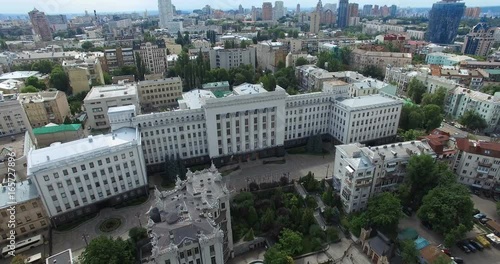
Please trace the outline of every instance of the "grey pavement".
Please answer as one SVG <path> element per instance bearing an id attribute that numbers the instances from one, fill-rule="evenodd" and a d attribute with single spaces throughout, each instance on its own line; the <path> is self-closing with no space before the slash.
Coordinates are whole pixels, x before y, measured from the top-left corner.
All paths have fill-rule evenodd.
<path id="1" fill-rule="evenodd" d="M 262 160 L 259 160 L 239 163 L 241 169 L 231 173 L 223 178 L 226 183 L 228 188 L 232 191 L 238 191 L 241 189 L 247 188 L 249 182 L 255 181 L 256 183 L 278 181 L 284 174 L 289 175 L 290 180 L 296 180 L 306 175 L 310 171 L 315 174 L 315 178 L 319 180 L 326 177 L 331 178 L 333 173 L 334 154 L 324 155 L 326 156 L 304 155 L 299 154 L 295 155 L 290 155 L 286 154 L 286 164 L 269 164 L 263 165 Z"/>
<path id="2" fill-rule="evenodd" d="M 101 235 L 106 235 L 115 238 L 121 237 L 127 239 L 129 230 L 140 225 L 139 220 L 143 226 L 147 223 L 148 217 L 146 214 L 154 200 L 153 195 L 150 195 L 149 200 L 140 205 L 127 207 L 118 209 L 110 208 L 102 209 L 96 217 L 68 231 L 53 231 L 52 248 L 52 252 L 59 252 L 71 248 L 74 252 L 74 256 L 78 257 L 86 246 L 83 237 L 85 235 L 88 242 Z M 121 226 L 115 231 L 108 233 L 104 233 L 99 230 L 99 224 L 106 219 L 115 217 L 122 220 Z"/>

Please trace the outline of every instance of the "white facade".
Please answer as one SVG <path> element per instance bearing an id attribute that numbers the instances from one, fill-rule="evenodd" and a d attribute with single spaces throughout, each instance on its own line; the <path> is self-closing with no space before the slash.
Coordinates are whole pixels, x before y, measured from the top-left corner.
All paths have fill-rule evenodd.
<path id="1" fill-rule="evenodd" d="M 146 42 L 148 43 L 143 43 L 134 47 L 134 52 L 140 55 L 142 62 L 151 73 L 155 74 L 159 73 L 162 74 L 167 71 L 167 59 L 166 61 L 167 53 L 167 49 L 164 42 L 156 43 Z"/>
<path id="2" fill-rule="evenodd" d="M 84 106 L 88 114 L 87 126 L 89 126 L 93 129 L 103 129 L 111 127 L 109 121 L 107 114 L 109 108 L 112 107 L 132 105 L 136 106 L 136 109 L 140 109 L 137 91 L 137 86 L 134 84 L 120 84 L 118 85 L 113 85 L 93 87 L 84 100 Z"/>
<path id="3" fill-rule="evenodd" d="M 56 224 L 64 222 L 94 210 L 97 203 L 108 200 L 118 203 L 131 197 L 146 193 L 148 184 L 145 165 L 141 147 L 141 136 L 136 128 L 121 128 L 109 134 L 96 136 L 56 145 L 49 147 L 30 151 L 27 156 L 27 167 L 28 175 L 36 184 L 51 220 Z"/>
<path id="4" fill-rule="evenodd" d="M 338 141 L 347 143 L 364 142 L 395 136 L 396 135 L 403 103 L 399 100 L 390 99 L 381 95 L 371 95 L 348 99 L 341 99 L 336 102 L 333 107 L 333 111 L 331 123 L 333 133 L 332 134 Z"/>
<path id="5" fill-rule="evenodd" d="M 406 167 L 411 156 L 414 155 L 426 154 L 431 155 L 435 158 L 435 154 L 426 142 L 416 141 L 404 142 L 373 147 L 366 147 L 358 143 L 337 146 L 335 161 L 333 169 L 334 185 L 341 193 L 341 199 L 346 213 L 354 212 L 362 210 L 366 208 L 369 198 L 380 192 L 397 190 L 398 185 L 403 182 L 406 172 Z"/>
<path id="6" fill-rule="evenodd" d="M 158 0 L 158 4 L 159 18 L 160 19 L 159 26 L 161 28 L 168 28 L 167 23 L 172 21 L 174 16 L 173 11 L 172 3 L 171 0 Z"/>
<path id="7" fill-rule="evenodd" d="M 500 94 L 491 95 L 475 91 L 460 87 L 453 89 L 451 94 L 447 98 L 445 104 L 445 113 L 455 119 L 460 118 L 466 111 L 471 110 L 476 111 L 481 117 L 485 119 L 488 125 L 487 131 L 489 132 L 499 130 L 498 126 L 500 110 Z"/>
<path id="8" fill-rule="evenodd" d="M 410 39 L 421 40 L 423 40 L 425 36 L 425 31 L 413 30 L 407 30 L 406 33 Z"/>
<path id="9" fill-rule="evenodd" d="M 420 81 L 425 85 L 427 89 L 426 93 L 432 93 L 436 92 L 438 88 L 442 87 L 449 91 L 453 90 L 459 85 L 456 81 L 448 79 L 444 77 L 430 75 L 430 74 L 427 68 L 421 69 L 416 69 L 412 67 L 396 67 L 388 66 L 386 68 L 384 81 L 388 83 L 394 83 L 398 88 L 398 94 L 402 95 L 406 94 L 409 82 L 414 78 Z"/>
<path id="10" fill-rule="evenodd" d="M 222 183 L 222 177 L 212 163 L 212 168 L 192 173 L 188 171 L 186 181 L 177 180 L 175 189 L 168 192 L 155 191 L 156 200 L 149 212 L 150 218 L 147 227 L 151 231 L 152 245 L 152 256 L 154 260 L 148 263 L 163 264 L 167 263 L 174 264 L 196 263 L 201 264 L 225 264 L 229 258 L 233 256 L 233 248 L 230 206 L 230 192 Z M 184 200 L 179 200 L 181 195 Z"/>

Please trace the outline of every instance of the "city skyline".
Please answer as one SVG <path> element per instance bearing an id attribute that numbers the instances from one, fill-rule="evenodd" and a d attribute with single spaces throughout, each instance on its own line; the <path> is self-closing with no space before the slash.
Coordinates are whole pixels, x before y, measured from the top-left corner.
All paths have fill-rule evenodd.
<path id="1" fill-rule="evenodd" d="M 47 14 L 55 14 L 62 13 L 66 14 L 73 13 L 82 13 L 86 10 L 90 12 L 96 10 L 99 12 L 125 12 L 142 11 L 146 10 L 153 11 L 158 10 L 158 0 L 149 0 L 138 2 L 129 1 L 123 2 L 117 7 L 116 1 L 110 0 L 90 0 L 83 2 L 75 2 L 70 0 L 48 1 L 26 0 L 19 0 L 17 5 L 4 5 L 1 14 L 24 14 L 35 8 Z M 241 3 L 245 9 L 250 9 L 252 6 L 261 7 L 263 2 L 255 0 L 240 2 L 235 2 L 227 0 L 214 2 L 207 2 L 205 3 L 193 0 L 181 1 L 173 0 L 172 4 L 176 6 L 177 10 L 184 10 L 188 11 L 201 8 L 208 4 L 215 9 L 227 10 L 232 9 L 237 10 Z M 416 4 L 412 2 L 406 2 L 400 1 L 388 2 L 380 0 L 366 1 L 353 1 L 361 6 L 368 4 L 383 6 L 384 5 L 395 5 L 402 8 L 408 7 L 423 8 L 431 8 L 435 0 L 430 0 L 420 1 Z M 283 1 L 287 10 L 295 10 L 297 3 L 301 3 L 302 9 L 314 8 L 317 4 L 317 0 L 308 0 L 304 1 Z M 476 0 L 474 1 L 463 1 L 466 6 L 473 7 L 477 6 L 482 7 L 499 5 L 493 0 L 480 1 Z M 322 4 L 333 3 L 338 4 L 338 1 L 326 1 Z M 275 1 L 271 1 L 274 7 Z"/>

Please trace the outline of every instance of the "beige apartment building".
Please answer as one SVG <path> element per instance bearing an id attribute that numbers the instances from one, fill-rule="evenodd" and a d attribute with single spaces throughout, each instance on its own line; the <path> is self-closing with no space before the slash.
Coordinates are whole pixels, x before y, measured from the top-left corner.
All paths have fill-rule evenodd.
<path id="1" fill-rule="evenodd" d="M 104 85 L 104 77 L 102 67 L 99 58 L 89 58 L 84 60 L 78 60 L 64 61 L 62 64 L 63 68 L 68 75 L 70 84 L 73 94 L 75 94 L 86 91 L 89 91 L 92 85 Z"/>
<path id="2" fill-rule="evenodd" d="M 369 51 L 358 49 L 354 49 L 351 54 L 351 64 L 353 69 L 361 70 L 368 66 L 375 66 L 379 68 L 384 72 L 386 68 L 389 65 L 397 67 L 403 67 L 412 63 L 412 53 L 383 52 Z"/>
<path id="3" fill-rule="evenodd" d="M 148 42 L 134 45 L 134 51 L 137 57 L 138 53 L 142 61 L 142 62 L 150 72 L 155 74 L 158 73 L 163 73 L 167 71 L 167 49 L 164 40 L 159 40 L 155 43 Z"/>
<path id="4" fill-rule="evenodd" d="M 151 110 L 159 110 L 160 108 L 173 107 L 177 105 L 177 98 L 182 97 L 182 81 L 180 77 L 174 77 L 172 78 L 159 79 L 153 80 L 149 80 L 138 82 L 137 86 L 139 97 L 139 101 L 142 109 L 146 111 Z"/>
<path id="5" fill-rule="evenodd" d="M 108 109 L 111 107 L 134 105 L 138 111 L 140 110 L 136 84 L 132 83 L 126 83 L 120 82 L 119 84 L 93 87 L 84 100 L 84 107 L 86 110 L 88 118 L 86 126 L 92 129 L 106 129 L 110 127 L 108 115 Z"/>
<path id="6" fill-rule="evenodd" d="M 49 92 L 28 93 L 20 94 L 18 99 L 23 106 L 31 126 L 35 128 L 44 126 L 50 123 L 61 124 L 64 122 L 65 118 L 70 115 L 70 109 L 68 103 L 66 94 L 61 91 L 47 91 Z"/>
<path id="7" fill-rule="evenodd" d="M 0 137 L 6 136 L 10 136 L 25 132 L 27 130 L 31 130 L 30 124 L 22 105 L 17 99 L 18 98 L 16 94 L 3 95 L 0 91 Z"/>
<path id="8" fill-rule="evenodd" d="M 38 234 L 43 230 L 48 228 L 50 223 L 47 217 L 47 214 L 36 187 L 30 180 L 20 182 L 16 183 L 16 193 L 15 214 L 16 224 L 15 228 L 16 234 L 16 238 L 20 240 L 20 239 L 32 236 Z M 12 204 L 9 204 L 8 195 L 4 195 L 8 192 L 7 186 L 0 186 L 2 194 L 0 197 L 0 234 L 2 242 L 6 242 L 11 230 L 7 226 L 8 221 L 10 220 L 11 210 L 9 210 Z M 3 248 L 4 244 L 1 245 Z"/>

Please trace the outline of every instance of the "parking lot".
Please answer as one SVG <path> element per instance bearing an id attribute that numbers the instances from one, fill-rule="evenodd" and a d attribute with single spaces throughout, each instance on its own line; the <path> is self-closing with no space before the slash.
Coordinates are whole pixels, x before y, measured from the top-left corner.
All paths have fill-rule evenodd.
<path id="1" fill-rule="evenodd" d="M 452 255 L 462 258 L 465 263 L 472 263 L 476 264 L 485 263 L 500 263 L 500 249 L 494 248 L 485 249 L 479 252 L 466 254 L 455 246 L 451 248 Z M 399 229 L 410 228 L 414 228 L 418 233 L 432 244 L 439 245 L 443 243 L 444 238 L 437 234 L 433 231 L 426 228 L 421 224 L 417 216 L 415 214 L 411 217 L 405 216 L 400 222 Z M 496 208 L 495 203 L 493 200 L 478 196 L 472 195 L 472 199 L 475 205 L 475 207 L 490 218 L 500 223 L 500 219 L 496 213 Z M 480 234 L 486 233 L 476 225 L 467 235 L 467 238 L 473 238 Z"/>

